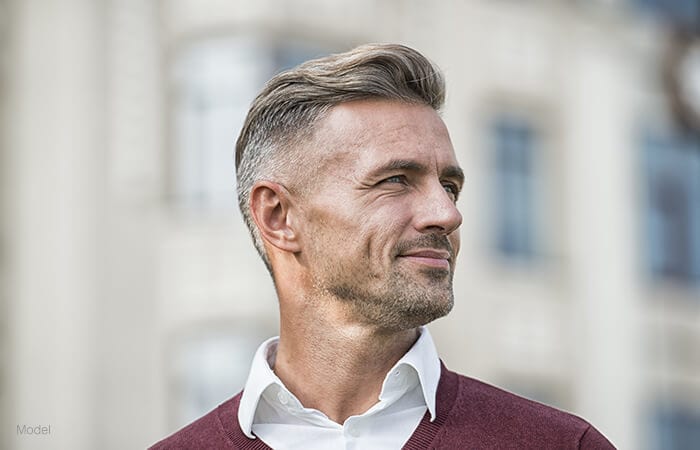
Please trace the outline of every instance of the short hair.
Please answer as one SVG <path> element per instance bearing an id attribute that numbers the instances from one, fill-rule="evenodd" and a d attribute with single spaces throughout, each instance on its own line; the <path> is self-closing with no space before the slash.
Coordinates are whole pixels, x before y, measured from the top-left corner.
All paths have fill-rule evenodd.
<path id="1" fill-rule="evenodd" d="M 292 69 L 280 73 L 269 80 L 251 105 L 236 144 L 235 161 L 239 206 L 256 248 L 273 277 L 272 268 L 261 237 L 250 211 L 250 195 L 253 185 L 260 180 L 278 181 L 285 173 L 298 173 L 304 166 L 302 144 L 312 136 L 316 125 L 333 106 L 350 101 L 375 98 L 427 105 L 438 111 L 442 108 L 445 96 L 444 78 L 439 68 L 417 51 L 404 45 L 392 44 L 367 44 L 346 52 L 308 61 Z"/>

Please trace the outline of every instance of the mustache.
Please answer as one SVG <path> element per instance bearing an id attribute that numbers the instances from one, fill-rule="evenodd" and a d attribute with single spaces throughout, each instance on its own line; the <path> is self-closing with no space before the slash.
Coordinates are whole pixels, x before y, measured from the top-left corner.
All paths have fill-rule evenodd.
<path id="1" fill-rule="evenodd" d="M 414 239 L 400 242 L 396 245 L 394 257 L 400 255 L 417 248 L 428 248 L 444 250 L 448 251 L 451 260 L 454 260 L 454 251 L 452 246 L 447 238 L 447 236 L 438 234 L 426 234 Z"/>

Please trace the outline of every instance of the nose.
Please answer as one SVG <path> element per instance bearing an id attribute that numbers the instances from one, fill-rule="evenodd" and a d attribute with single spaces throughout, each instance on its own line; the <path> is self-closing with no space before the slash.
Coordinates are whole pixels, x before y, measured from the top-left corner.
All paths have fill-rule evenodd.
<path id="1" fill-rule="evenodd" d="M 462 220 L 462 216 L 457 207 L 455 202 L 452 197 L 444 188 L 441 183 L 437 182 L 429 188 L 428 192 L 421 196 L 419 207 L 416 212 L 415 221 L 416 228 L 423 233 L 430 232 L 448 235 L 460 227 Z"/>

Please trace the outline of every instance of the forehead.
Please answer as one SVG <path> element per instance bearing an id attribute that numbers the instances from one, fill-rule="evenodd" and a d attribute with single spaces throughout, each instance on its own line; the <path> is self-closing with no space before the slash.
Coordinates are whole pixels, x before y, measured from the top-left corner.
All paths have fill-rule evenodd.
<path id="1" fill-rule="evenodd" d="M 371 99 L 343 103 L 332 108 L 327 115 L 318 125 L 315 135 L 322 164 L 330 169 L 363 171 L 395 159 L 413 159 L 429 167 L 441 168 L 447 166 L 456 166 L 457 162 L 447 128 L 437 112 L 429 106 L 377 99 Z"/>

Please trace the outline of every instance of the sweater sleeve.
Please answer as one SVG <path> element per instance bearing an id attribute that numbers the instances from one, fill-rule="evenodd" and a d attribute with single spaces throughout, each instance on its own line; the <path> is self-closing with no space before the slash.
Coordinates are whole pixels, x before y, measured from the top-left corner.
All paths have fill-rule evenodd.
<path id="1" fill-rule="evenodd" d="M 606 450 L 611 449 L 615 450 L 616 448 L 596 429 L 592 426 L 590 424 L 584 433 L 581 438 L 579 442 L 579 449 L 584 450 Z"/>

